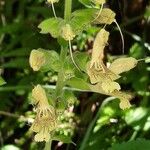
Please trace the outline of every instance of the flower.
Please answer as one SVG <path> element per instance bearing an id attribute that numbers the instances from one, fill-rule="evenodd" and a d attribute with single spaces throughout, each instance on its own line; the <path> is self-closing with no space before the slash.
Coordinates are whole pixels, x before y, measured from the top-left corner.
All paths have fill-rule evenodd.
<path id="1" fill-rule="evenodd" d="M 124 99 L 120 99 L 120 105 L 119 103 L 120 108 L 124 110 L 130 108 L 131 106 L 130 102 L 128 101 L 130 100 Z"/>
<path id="2" fill-rule="evenodd" d="M 44 89 L 42 86 L 38 84 L 37 87 L 36 85 L 32 91 L 32 96 L 34 100 L 34 103 L 37 104 L 42 105 L 40 106 L 44 105 L 46 106 L 47 105 L 48 106 L 49 105 L 45 90 Z"/>
<path id="3" fill-rule="evenodd" d="M 43 128 L 39 131 L 41 132 L 39 132 L 35 135 L 34 140 L 37 142 L 42 142 L 43 141 L 48 142 L 50 140 L 50 136 L 49 132 L 47 128 Z"/>
<path id="4" fill-rule="evenodd" d="M 106 80 L 106 81 L 102 83 L 102 89 L 107 93 L 111 93 L 116 90 L 119 91 L 121 89 L 120 85 L 116 82 L 110 80 Z"/>
<path id="5" fill-rule="evenodd" d="M 55 3 L 59 1 L 60 0 L 47 0 L 48 3 Z"/>
<path id="6" fill-rule="evenodd" d="M 37 133 L 35 136 L 35 141 L 39 142 L 43 141 L 47 141 L 46 142 L 50 140 L 50 133 L 57 128 L 57 118 L 56 114 L 52 114 L 50 115 L 49 113 L 49 116 L 45 116 L 39 117 L 39 115 L 36 116 L 35 120 L 32 125 L 30 129 L 31 130 Z"/>
<path id="7" fill-rule="evenodd" d="M 104 70 L 103 69 L 99 70 L 95 69 L 94 65 L 91 69 L 90 65 L 90 61 L 88 64 L 87 62 L 87 74 L 88 74 L 90 78 L 90 81 L 92 84 L 99 83 L 97 82 L 101 83 L 107 81 L 105 80 L 109 80 L 113 81 L 119 78 L 120 78 L 120 76 L 114 73 L 110 70 L 103 64 Z"/>
<path id="8" fill-rule="evenodd" d="M 32 50 L 29 58 L 29 63 L 31 67 L 34 71 L 36 71 L 40 70 L 40 69 L 45 63 L 45 57 L 44 53 L 38 50 Z"/>
<path id="9" fill-rule="evenodd" d="M 68 24 L 66 24 L 66 25 L 62 27 L 62 36 L 65 40 L 69 41 L 70 40 L 74 40 L 72 39 L 76 36 L 75 35 L 72 30 L 71 26 Z"/>
<path id="10" fill-rule="evenodd" d="M 107 1 L 105 0 L 92 0 L 94 4 L 98 5 L 103 4 Z"/>

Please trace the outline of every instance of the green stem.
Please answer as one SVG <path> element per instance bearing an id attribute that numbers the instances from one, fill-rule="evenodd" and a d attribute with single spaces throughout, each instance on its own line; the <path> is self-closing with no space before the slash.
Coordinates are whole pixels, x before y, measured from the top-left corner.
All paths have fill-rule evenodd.
<path id="1" fill-rule="evenodd" d="M 47 142 L 45 143 L 45 147 L 44 150 L 51 150 L 51 147 L 52 141 Z"/>
<path id="2" fill-rule="evenodd" d="M 65 60 L 67 55 L 68 49 L 68 45 L 67 41 L 62 40 L 64 39 L 59 39 L 60 41 L 61 49 L 60 56 L 61 68 L 58 74 L 58 79 L 56 85 L 56 90 L 55 94 L 56 98 L 55 96 L 56 99 L 61 96 L 63 92 L 63 88 L 65 84 L 64 72 L 64 68 Z M 71 15 L 72 4 L 72 0 L 65 0 L 65 9 L 64 16 L 65 20 L 69 21 L 68 20 L 70 19 Z M 45 144 L 45 150 L 50 150 L 51 148 L 51 142 L 53 141 L 51 141 Z"/>
<path id="3" fill-rule="evenodd" d="M 63 39 L 60 39 L 61 43 L 61 50 L 60 57 L 60 61 L 62 65 L 61 66 L 60 72 L 58 74 L 58 78 L 56 86 L 56 98 L 62 95 L 64 84 L 65 86 L 64 79 L 65 81 L 64 76 L 64 63 L 67 55 L 68 49 L 68 45 L 67 41 L 63 41 Z M 72 0 L 65 0 L 65 7 L 64 14 L 64 18 L 67 22 L 69 20 L 71 16 L 72 4 Z"/>
<path id="4" fill-rule="evenodd" d="M 56 95 L 55 93 L 56 98 L 60 97 L 62 95 L 64 84 L 64 79 L 65 81 L 64 76 L 64 62 L 67 55 L 68 47 L 67 48 L 67 43 L 63 46 L 61 46 L 60 61 L 62 64 L 60 71 L 58 74 L 58 79 L 56 85 Z"/>
<path id="5" fill-rule="evenodd" d="M 65 0 L 65 6 L 64 19 L 68 21 L 69 19 L 70 21 L 71 16 L 72 4 L 72 0 Z"/>

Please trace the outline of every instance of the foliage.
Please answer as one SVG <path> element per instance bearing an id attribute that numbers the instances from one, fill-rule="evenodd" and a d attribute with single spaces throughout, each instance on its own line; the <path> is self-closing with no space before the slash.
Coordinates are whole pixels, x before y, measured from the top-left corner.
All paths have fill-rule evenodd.
<path id="1" fill-rule="evenodd" d="M 64 17 L 62 15 L 64 11 L 65 1 L 54 3 L 57 19 L 53 14 L 50 2 L 46 4 L 44 0 L 31 1 L 21 0 L 23 1 L 16 0 L 8 1 L 2 0 L 0 3 L 1 24 L 0 25 L 0 108 L 0 149 L 28 149 L 39 150 L 44 148 L 45 142 L 36 143 L 34 140 L 34 133 L 29 130 L 35 118 L 40 106 L 39 101 L 35 103 L 36 97 L 33 98 L 32 90 L 37 84 L 41 84 L 45 91 L 48 103 L 55 109 L 59 119 L 58 128 L 51 132 L 52 149 L 67 149 L 72 150 L 77 149 L 82 150 L 86 149 L 90 150 L 107 149 L 146 149 L 149 147 L 150 130 L 149 117 L 149 96 L 150 98 L 149 86 L 150 82 L 149 77 L 149 54 L 150 46 L 148 39 L 149 7 L 148 2 L 141 1 L 125 2 L 107 1 L 107 8 L 103 8 L 99 16 L 100 6 L 94 4 L 94 1 L 86 0 L 72 1 L 73 12 Z M 105 23 L 108 24 L 105 28 L 110 33 L 109 40 L 102 44 L 102 39 L 98 47 L 101 47 L 101 54 L 103 61 L 99 64 L 106 72 L 105 76 L 102 71 L 95 71 L 100 74 L 93 85 L 91 82 L 91 77 L 88 72 L 87 65 L 91 60 L 91 50 L 96 42 L 96 36 Z M 125 54 L 121 54 L 121 41 L 117 30 L 113 26 L 114 18 L 119 22 L 125 38 Z M 128 97 L 133 97 L 127 107 L 132 103 L 132 108 L 125 110 L 120 110 L 118 99 L 125 97 L 128 101 Z M 32 51 L 37 52 L 41 52 L 39 58 L 31 57 Z M 37 64 L 41 67 L 35 73 L 31 67 Z M 72 43 L 73 54 L 69 54 L 69 42 Z M 116 93 L 115 90 L 120 90 L 120 87 L 128 93 Z M 117 76 L 118 79 L 106 80 L 108 76 Z M 62 38 L 69 36 L 68 41 Z M 36 112 L 33 112 L 32 104 L 35 108 Z M 97 57 L 94 57 L 94 62 L 96 62 Z M 100 55 L 98 50 L 96 56 Z M 106 62 L 110 67 L 106 67 Z M 107 95 L 111 96 L 106 99 Z M 40 116 L 44 116 L 42 112 Z M 99 82 L 102 82 L 102 87 Z M 65 26 L 65 33 L 63 30 Z"/>

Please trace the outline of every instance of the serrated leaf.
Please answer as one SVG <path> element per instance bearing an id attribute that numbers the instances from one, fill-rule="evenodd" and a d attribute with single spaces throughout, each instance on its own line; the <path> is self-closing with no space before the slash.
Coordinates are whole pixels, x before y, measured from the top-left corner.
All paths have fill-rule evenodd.
<path id="1" fill-rule="evenodd" d="M 126 72 L 132 69 L 136 66 L 138 62 L 135 58 L 131 57 L 127 57 L 129 58 L 121 58 L 117 59 L 113 62 L 112 63 L 109 68 L 110 70 L 116 74 L 120 74 L 124 72 Z"/>
<path id="2" fill-rule="evenodd" d="M 64 24 L 64 20 L 60 18 L 55 19 L 57 18 L 49 18 L 51 19 L 47 19 L 40 23 L 38 27 L 39 29 L 40 27 L 41 31 L 40 33 L 45 34 L 50 33 L 52 37 L 56 38 L 60 36 L 61 32 L 61 28 Z"/>
<path id="3" fill-rule="evenodd" d="M 70 24 L 75 34 L 77 35 L 88 28 L 90 25 L 93 19 L 94 19 L 93 16 L 97 10 L 95 9 L 81 9 L 83 10 L 78 10 L 74 12 L 73 11 L 72 18 L 69 24 Z"/>

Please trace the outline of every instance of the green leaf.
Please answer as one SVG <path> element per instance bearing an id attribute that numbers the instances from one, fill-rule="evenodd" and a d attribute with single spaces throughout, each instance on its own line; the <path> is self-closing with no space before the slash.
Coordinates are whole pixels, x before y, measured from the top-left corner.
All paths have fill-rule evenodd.
<path id="1" fill-rule="evenodd" d="M 150 16 L 150 6 L 147 6 L 146 10 L 145 11 L 144 16 L 145 18 L 149 18 Z"/>
<path id="2" fill-rule="evenodd" d="M 134 43 L 130 49 L 130 51 L 129 55 L 137 59 L 142 58 L 144 57 L 145 53 L 142 46 L 138 43 L 135 43 L 135 45 Z"/>
<path id="3" fill-rule="evenodd" d="M 141 130 L 148 131 L 146 130 L 150 129 L 150 125 L 148 117 L 150 113 L 148 109 L 143 107 L 138 107 L 140 108 L 131 109 L 125 113 L 125 119 L 126 123 L 134 128 L 134 130 Z"/>
<path id="4" fill-rule="evenodd" d="M 85 72 L 86 72 L 86 66 L 88 59 L 88 55 L 84 53 L 78 52 L 77 51 L 74 55 L 75 62 L 78 64 L 79 68 Z"/>
<path id="5" fill-rule="evenodd" d="M 17 49 L 13 49 L 15 50 L 12 49 L 11 51 L 0 51 L 0 57 L 11 57 L 24 56 L 28 56 L 31 50 L 28 48 L 21 48 Z"/>
<path id="6" fill-rule="evenodd" d="M 71 143 L 72 141 L 71 142 L 71 137 L 63 135 L 54 135 L 53 140 L 60 141 L 64 143 Z"/>
<path id="7" fill-rule="evenodd" d="M 10 62 L 6 62 L 1 66 L 4 68 L 27 68 L 29 66 L 28 59 L 24 58 L 16 58 L 9 61 Z"/>
<path id="8" fill-rule="evenodd" d="M 6 84 L 6 83 L 2 77 L 0 75 L 0 86 Z"/>
<path id="9" fill-rule="evenodd" d="M 56 38 L 60 36 L 61 32 L 61 28 L 64 24 L 65 23 L 63 19 L 59 18 L 55 19 L 57 18 L 49 18 L 51 19 L 47 19 L 40 23 L 38 27 L 39 29 L 40 27 L 41 31 L 40 33 L 45 34 L 50 33 L 52 37 Z"/>
<path id="10" fill-rule="evenodd" d="M 52 69 L 57 72 L 59 71 L 60 67 L 60 61 L 59 56 L 57 52 L 53 50 L 43 50 L 41 51 L 45 53 L 45 55 L 46 59 L 45 57 L 46 63 L 45 62 L 44 66 L 42 66 L 41 71 L 45 71 L 44 72 Z"/>
<path id="11" fill-rule="evenodd" d="M 74 12 L 73 11 L 72 18 L 69 24 L 70 24 L 75 34 L 77 35 L 88 28 L 89 28 L 91 23 L 94 18 L 93 17 L 94 15 L 97 11 L 97 9 L 81 9 L 83 10 L 78 10 Z"/>
<path id="12" fill-rule="evenodd" d="M 135 141 L 130 141 L 125 143 L 125 142 L 120 144 L 116 144 L 111 148 L 108 149 L 111 150 L 149 150 L 150 148 L 150 141 L 148 140 L 143 139 L 139 139 Z"/>
<path id="13" fill-rule="evenodd" d="M 82 79 L 80 78 L 75 77 L 71 78 L 71 79 L 67 81 L 67 85 L 71 86 L 71 87 L 83 90 L 89 90 L 90 92 L 90 88 L 88 83 Z"/>

